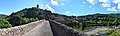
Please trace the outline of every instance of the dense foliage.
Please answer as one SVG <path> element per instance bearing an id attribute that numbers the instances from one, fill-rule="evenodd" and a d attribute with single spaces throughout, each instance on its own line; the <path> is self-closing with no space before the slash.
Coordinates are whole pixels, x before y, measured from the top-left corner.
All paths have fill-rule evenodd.
<path id="1" fill-rule="evenodd" d="M 10 23 L 14 26 L 22 25 L 28 23 L 36 21 L 44 18 L 48 18 L 47 14 L 48 15 L 50 15 L 51 11 L 41 9 L 36 7 L 31 7 L 33 8 L 26 8 L 17 12 L 13 13 L 10 15 L 6 17 Z"/>
<path id="2" fill-rule="evenodd" d="M 26 8 L 17 12 L 15 12 L 10 15 L 6 17 L 4 19 L 0 19 L 0 28 L 8 28 L 8 27 L 12 27 L 13 26 L 23 25 L 23 24 L 30 23 L 30 22 L 33 22 L 42 19 L 42 18 L 46 18 L 47 16 L 45 16 L 47 14 L 49 15 L 48 13 L 51 13 L 50 11 L 47 10 L 43 10 L 44 9 L 36 8 L 36 7 L 32 7 L 32 8 Z M 41 15 L 44 15 L 45 17 L 41 17 Z M 46 12 L 48 12 L 46 13 Z"/>
<path id="3" fill-rule="evenodd" d="M 83 29 L 83 28 L 78 26 L 76 23 L 71 20 L 67 20 L 65 23 L 66 25 L 73 28 L 74 29 L 79 30 L 77 31 L 82 31 Z"/>
<path id="4" fill-rule="evenodd" d="M 8 28 L 13 26 L 6 20 L 8 19 L 0 19 L 0 28 Z"/>
<path id="5" fill-rule="evenodd" d="M 120 14 L 95 14 L 91 15 L 83 16 L 79 19 L 84 22 L 81 23 L 85 22 L 86 26 L 111 26 L 116 25 L 114 26 L 120 25 Z"/>
<path id="6" fill-rule="evenodd" d="M 46 15 L 50 15 L 51 11 L 41 9 L 39 8 L 33 7 L 31 8 L 26 8 L 17 12 L 13 13 L 9 16 L 7 18 L 19 17 L 24 18 L 24 17 L 29 18 L 36 18 L 40 19 L 45 18 L 48 16 Z"/>
<path id="7" fill-rule="evenodd" d="M 81 28 L 82 30 L 87 29 L 85 30 L 89 29 L 93 29 L 97 27 L 98 26 L 106 26 L 107 27 L 112 26 L 116 26 L 120 25 L 120 14 L 119 13 L 117 14 L 101 14 L 97 13 L 97 14 L 88 15 L 84 16 L 79 16 L 78 19 L 75 20 L 79 20 L 79 25 L 76 25 L 75 21 L 74 23 L 73 20 L 68 20 L 66 21 L 66 25 L 67 25 L 76 29 L 77 29 Z"/>
<path id="8" fill-rule="evenodd" d="M 22 25 L 28 23 L 35 21 L 39 20 L 37 19 L 39 18 L 28 18 L 16 17 L 11 17 L 13 18 L 9 18 L 8 21 L 14 26 Z"/>
<path id="9" fill-rule="evenodd" d="M 66 23 L 67 26 L 74 27 L 75 25 L 75 23 L 71 20 L 67 20 Z"/>
<path id="10" fill-rule="evenodd" d="M 115 28 L 117 29 L 112 29 L 107 31 L 106 34 L 108 36 L 120 36 L 120 28 Z"/>

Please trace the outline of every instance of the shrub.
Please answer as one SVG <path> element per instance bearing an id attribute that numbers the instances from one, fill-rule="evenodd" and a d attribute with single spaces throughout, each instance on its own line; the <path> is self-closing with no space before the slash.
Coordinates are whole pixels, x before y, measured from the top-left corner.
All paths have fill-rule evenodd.
<path id="1" fill-rule="evenodd" d="M 30 23 L 28 22 L 33 22 L 39 20 L 36 18 L 21 18 L 19 21 L 20 25 L 23 24 Z"/>
<path id="2" fill-rule="evenodd" d="M 106 35 L 108 35 L 112 34 L 115 30 L 108 30 L 106 33 Z"/>
<path id="3" fill-rule="evenodd" d="M 25 18 L 21 17 L 18 17 L 16 16 L 8 19 L 10 23 L 14 26 L 22 25 L 28 23 L 33 22 L 38 20 L 38 18 L 29 18 L 23 17 Z"/>
<path id="4" fill-rule="evenodd" d="M 74 27 L 75 25 L 75 24 L 72 20 L 68 20 L 65 22 L 67 26 Z"/>
<path id="5" fill-rule="evenodd" d="M 0 19 L 0 28 L 8 28 L 13 26 L 7 21 L 9 20 L 4 19 Z"/>

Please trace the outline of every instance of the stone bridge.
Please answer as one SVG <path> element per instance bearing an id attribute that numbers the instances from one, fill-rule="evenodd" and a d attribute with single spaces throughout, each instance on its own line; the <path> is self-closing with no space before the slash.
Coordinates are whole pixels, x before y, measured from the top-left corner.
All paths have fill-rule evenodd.
<path id="1" fill-rule="evenodd" d="M 65 25 L 60 23 L 53 20 L 41 20 L 39 21 L 33 22 L 23 25 L 17 26 L 10 28 L 0 29 L 0 36 L 87 36 L 85 35 L 84 34 L 77 31 Z"/>

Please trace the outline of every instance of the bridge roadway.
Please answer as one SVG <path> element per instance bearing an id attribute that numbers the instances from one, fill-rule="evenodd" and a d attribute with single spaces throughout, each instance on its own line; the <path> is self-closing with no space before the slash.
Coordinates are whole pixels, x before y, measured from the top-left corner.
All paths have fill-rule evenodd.
<path id="1" fill-rule="evenodd" d="M 37 26 L 31 30 L 27 33 L 26 33 L 22 36 L 53 36 L 53 34 L 50 26 L 49 21 L 43 20 L 45 21 L 41 23 Z"/>

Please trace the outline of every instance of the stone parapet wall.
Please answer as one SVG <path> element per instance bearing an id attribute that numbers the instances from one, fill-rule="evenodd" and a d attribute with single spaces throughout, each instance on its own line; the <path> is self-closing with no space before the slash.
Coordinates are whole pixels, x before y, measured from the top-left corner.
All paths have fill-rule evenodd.
<path id="1" fill-rule="evenodd" d="M 45 20 L 41 20 L 39 21 L 33 22 L 23 25 L 13 27 L 9 28 L 0 29 L 0 36 L 21 36 L 26 33 L 28 32 L 39 24 Z"/>
<path id="2" fill-rule="evenodd" d="M 88 36 L 80 32 L 69 27 L 64 24 L 62 24 L 53 20 L 49 20 L 52 30 L 52 31 L 54 35 L 55 36 Z"/>

